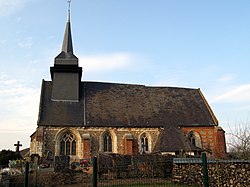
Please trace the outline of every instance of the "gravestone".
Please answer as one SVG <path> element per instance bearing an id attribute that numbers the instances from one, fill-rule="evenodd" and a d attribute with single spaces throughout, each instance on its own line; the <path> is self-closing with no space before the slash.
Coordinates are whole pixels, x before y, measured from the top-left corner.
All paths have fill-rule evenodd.
<path id="1" fill-rule="evenodd" d="M 55 156 L 54 169 L 55 172 L 67 172 L 69 170 L 70 156 L 66 155 L 68 156 L 65 155 L 63 156 Z"/>

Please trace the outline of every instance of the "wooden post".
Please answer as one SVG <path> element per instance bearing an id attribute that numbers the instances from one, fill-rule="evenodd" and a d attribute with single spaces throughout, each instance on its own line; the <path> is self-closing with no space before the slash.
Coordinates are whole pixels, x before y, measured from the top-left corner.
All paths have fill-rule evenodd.
<path id="1" fill-rule="evenodd" d="M 207 163 L 206 153 L 202 153 L 202 158 L 203 172 L 204 183 L 204 187 L 209 187 L 208 178 Z"/>
<path id="2" fill-rule="evenodd" d="M 97 187 L 97 157 L 93 157 L 93 175 L 92 179 L 93 187 Z"/>
<path id="3" fill-rule="evenodd" d="M 29 180 L 28 182 L 29 176 L 29 162 L 26 162 L 25 167 L 25 176 L 24 187 L 28 187 L 29 185 Z"/>

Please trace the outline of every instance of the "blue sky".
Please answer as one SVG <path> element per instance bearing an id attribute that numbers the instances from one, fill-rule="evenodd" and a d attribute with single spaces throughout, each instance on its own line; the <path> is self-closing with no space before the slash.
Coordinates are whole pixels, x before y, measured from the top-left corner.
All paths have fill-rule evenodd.
<path id="1" fill-rule="evenodd" d="M 231 0 L 211 0 L 207 1 L 193 0 L 93 0 L 72 0 L 71 9 L 71 20 L 75 54 L 79 57 L 80 63 L 84 71 L 82 80 L 139 84 L 154 86 L 166 86 L 200 88 L 208 101 L 223 128 L 227 131 L 236 124 L 249 121 L 250 109 L 250 75 L 249 71 L 250 53 L 250 1 L 244 0 L 239 1 Z M 29 146 L 29 136 L 35 131 L 38 112 L 40 88 L 42 79 L 50 80 L 49 67 L 53 65 L 55 56 L 60 53 L 67 16 L 67 0 L 18 0 L 6 1 L 0 0 L 0 107 L 0 149 L 14 149 L 13 144 L 19 139 L 25 148 Z"/>

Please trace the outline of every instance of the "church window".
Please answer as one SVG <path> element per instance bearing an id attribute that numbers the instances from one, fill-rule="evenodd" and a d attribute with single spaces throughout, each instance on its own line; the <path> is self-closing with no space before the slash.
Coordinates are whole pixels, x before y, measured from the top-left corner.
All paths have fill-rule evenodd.
<path id="1" fill-rule="evenodd" d="M 103 151 L 106 152 L 112 152 L 112 139 L 110 134 L 108 133 L 107 132 L 104 136 L 104 145 L 103 149 L 104 147 Z"/>
<path id="2" fill-rule="evenodd" d="M 141 152 L 144 153 L 149 151 L 148 136 L 147 138 L 146 134 L 143 134 L 141 137 Z"/>
<path id="3" fill-rule="evenodd" d="M 194 146 L 196 146 L 195 139 L 195 138 L 194 134 L 191 133 L 188 138 L 189 138 L 190 143 Z"/>
<path id="4" fill-rule="evenodd" d="M 72 155 L 76 155 L 76 141 L 74 139 L 72 142 Z"/>
<path id="5" fill-rule="evenodd" d="M 201 139 L 199 134 L 193 131 L 190 131 L 187 136 L 190 143 L 194 146 L 200 148 L 202 148 Z"/>
<path id="6" fill-rule="evenodd" d="M 60 155 L 76 155 L 76 141 L 75 136 L 71 133 L 65 133 L 62 137 L 60 143 Z"/>

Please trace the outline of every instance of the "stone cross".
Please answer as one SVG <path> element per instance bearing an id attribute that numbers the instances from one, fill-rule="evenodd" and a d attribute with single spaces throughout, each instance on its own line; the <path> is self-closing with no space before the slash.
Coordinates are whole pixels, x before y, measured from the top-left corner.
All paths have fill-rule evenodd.
<path id="1" fill-rule="evenodd" d="M 19 148 L 23 145 L 19 143 L 21 142 L 19 141 L 18 140 L 16 144 L 13 145 L 16 146 L 16 152 L 19 153 L 20 151 L 20 149 Z"/>

